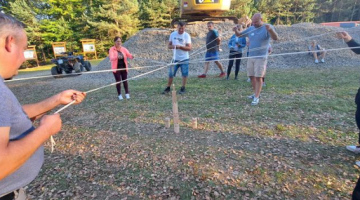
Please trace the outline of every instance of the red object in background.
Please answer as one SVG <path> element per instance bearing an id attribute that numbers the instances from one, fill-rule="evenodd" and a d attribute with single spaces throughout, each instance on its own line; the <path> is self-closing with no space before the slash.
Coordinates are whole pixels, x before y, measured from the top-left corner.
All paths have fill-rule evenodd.
<path id="1" fill-rule="evenodd" d="M 321 23 L 321 25 L 328 26 L 340 27 L 349 28 L 354 27 L 360 24 L 360 21 L 345 21 L 341 22 L 331 22 Z"/>

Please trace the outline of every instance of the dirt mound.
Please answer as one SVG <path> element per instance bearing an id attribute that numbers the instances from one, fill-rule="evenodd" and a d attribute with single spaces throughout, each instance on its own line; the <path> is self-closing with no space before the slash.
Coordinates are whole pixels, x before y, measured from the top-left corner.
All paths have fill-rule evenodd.
<path id="1" fill-rule="evenodd" d="M 311 40 L 317 40 L 320 45 L 327 49 L 344 48 L 348 46 L 341 40 L 335 38 L 335 33 L 344 29 L 337 27 L 327 27 L 311 23 L 302 23 L 291 26 L 274 26 L 279 35 L 279 41 L 271 41 L 273 48 L 273 53 L 269 60 L 269 69 L 274 68 L 289 68 L 310 67 L 314 66 L 321 67 L 355 66 L 359 65 L 360 60 L 360 56 L 356 56 L 350 50 L 334 51 L 327 52 L 326 63 L 320 64 L 315 64 L 312 58 L 306 53 L 290 55 L 281 55 L 277 56 L 276 54 L 290 53 L 307 51 L 307 47 Z M 169 36 L 173 29 L 144 29 L 123 44 L 131 53 L 135 55 L 136 59 L 130 62 L 131 67 L 146 67 L 146 68 L 134 70 L 129 70 L 131 77 L 156 69 L 170 62 L 172 57 L 172 51 L 167 49 Z M 205 49 L 205 39 L 207 31 L 206 22 L 187 26 L 186 31 L 191 35 L 193 49 L 190 53 L 190 58 L 189 75 L 194 76 L 201 74 L 203 70 Z M 220 23 L 216 23 L 215 27 L 219 32 L 222 38 L 221 50 L 220 55 L 221 59 L 227 59 L 229 52 L 227 44 L 229 39 L 233 34 L 232 28 L 234 24 L 229 22 L 224 22 Z M 107 58 L 99 64 L 97 70 L 110 69 L 110 62 Z M 149 76 L 167 78 L 167 69 L 162 69 Z M 359 28 L 345 29 L 352 34 L 356 39 L 360 39 L 357 35 Z M 216 66 L 212 62 L 209 74 L 215 74 L 220 73 Z M 97 78 L 106 79 L 112 77 L 112 73 L 108 74 L 93 75 Z M 241 66 L 241 70 L 245 71 L 246 59 L 244 59 Z M 227 68 L 228 60 L 221 61 L 225 69 Z"/>

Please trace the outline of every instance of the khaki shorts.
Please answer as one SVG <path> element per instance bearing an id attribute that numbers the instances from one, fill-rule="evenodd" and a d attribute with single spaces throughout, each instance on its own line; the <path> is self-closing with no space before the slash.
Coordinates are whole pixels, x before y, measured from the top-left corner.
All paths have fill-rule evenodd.
<path id="1" fill-rule="evenodd" d="M 247 61 L 247 76 L 262 77 L 264 77 L 266 72 L 266 68 L 267 60 L 266 58 L 249 58 Z"/>

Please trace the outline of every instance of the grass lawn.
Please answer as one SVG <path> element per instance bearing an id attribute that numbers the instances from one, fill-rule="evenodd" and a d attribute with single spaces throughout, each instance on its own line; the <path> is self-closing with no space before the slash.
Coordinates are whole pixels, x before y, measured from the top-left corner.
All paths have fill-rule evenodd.
<path id="1" fill-rule="evenodd" d="M 54 65 L 55 67 L 55 64 L 48 64 L 50 65 L 45 65 L 37 67 L 28 68 L 19 70 L 20 75 L 22 73 L 34 72 L 39 71 L 46 71 L 50 70 Z M 92 66 L 96 66 L 104 59 L 99 59 L 97 60 L 89 60 Z"/>
<path id="2" fill-rule="evenodd" d="M 57 145 L 54 154 L 49 153 L 49 147 L 46 147 L 46 161 L 40 174 L 35 181 L 30 184 L 28 190 L 33 199 L 199 199 L 349 199 L 360 171 L 353 163 L 360 158 L 345 149 L 346 145 L 357 143 L 357 130 L 354 120 L 355 105 L 353 100 L 359 84 L 360 73 L 358 68 L 347 67 L 331 68 L 313 68 L 282 70 L 269 69 L 266 80 L 267 85 L 264 89 L 258 106 L 251 106 L 248 97 L 252 92 L 244 74 L 240 80 L 226 80 L 210 77 L 205 79 L 189 78 L 186 94 L 177 96 L 181 121 L 180 134 L 174 134 L 173 128 L 168 129 L 164 127 L 164 118 L 172 116 L 171 95 L 160 95 L 167 79 L 145 79 L 130 81 L 131 100 L 117 101 L 115 88 L 111 87 L 89 94 L 84 104 L 70 107 L 62 113 L 63 129 L 55 138 Z M 29 90 L 27 98 L 22 98 L 22 103 L 32 102 L 43 95 L 31 95 Z M 198 129 L 191 129 L 191 119 L 198 117 Z M 95 87 L 90 84 L 77 87 L 85 91 Z M 182 80 L 176 77 L 175 82 L 177 89 Z M 16 93 L 16 84 L 12 87 Z"/>

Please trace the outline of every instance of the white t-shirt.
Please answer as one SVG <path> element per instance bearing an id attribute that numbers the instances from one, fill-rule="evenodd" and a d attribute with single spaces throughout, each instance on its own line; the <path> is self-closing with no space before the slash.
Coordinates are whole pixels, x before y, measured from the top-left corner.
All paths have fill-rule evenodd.
<path id="1" fill-rule="evenodd" d="M 169 40 L 170 43 L 171 41 L 173 46 L 174 45 L 186 46 L 186 44 L 191 44 L 191 38 L 189 34 L 185 32 L 183 34 L 179 34 L 178 31 L 175 31 L 171 33 Z M 180 49 L 176 49 L 175 52 L 174 58 L 173 59 L 177 61 L 186 60 L 184 59 L 189 59 L 189 53 L 188 51 L 184 51 Z"/>

